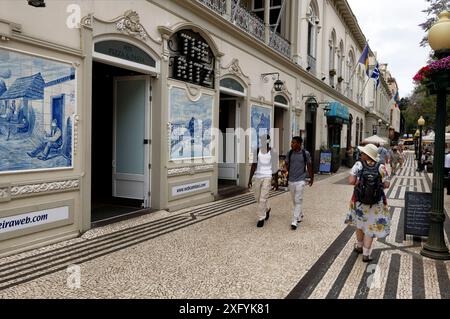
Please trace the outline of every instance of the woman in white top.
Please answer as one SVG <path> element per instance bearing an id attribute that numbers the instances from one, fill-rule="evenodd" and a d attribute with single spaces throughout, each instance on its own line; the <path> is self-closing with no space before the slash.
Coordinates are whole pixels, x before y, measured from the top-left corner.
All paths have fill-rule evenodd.
<path id="1" fill-rule="evenodd" d="M 254 176 L 254 191 L 258 207 L 257 211 L 258 217 L 257 227 L 264 227 L 264 221 L 269 219 L 269 216 L 271 209 L 268 204 L 269 193 L 272 186 L 272 179 L 275 179 L 275 188 L 277 188 L 277 180 L 276 176 L 278 171 L 278 157 L 274 151 L 270 147 L 270 136 L 261 136 L 261 148 L 258 148 L 256 152 L 257 156 L 257 161 L 252 164 L 248 186 L 250 189 L 252 186 L 252 181 Z"/>

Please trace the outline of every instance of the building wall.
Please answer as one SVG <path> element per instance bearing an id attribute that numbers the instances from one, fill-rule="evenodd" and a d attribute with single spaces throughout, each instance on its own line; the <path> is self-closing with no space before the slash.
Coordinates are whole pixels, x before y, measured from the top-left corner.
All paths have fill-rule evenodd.
<path id="1" fill-rule="evenodd" d="M 353 79 L 353 95 L 344 90 L 341 94 L 329 84 L 328 42 L 333 29 L 336 33 L 336 44 L 344 42 L 344 65 L 348 60 L 348 51 L 353 50 L 356 64 L 364 47 L 333 4 L 337 1 L 314 0 L 319 20 L 317 27 L 317 71 L 315 75 L 307 71 L 307 29 L 306 14 L 310 1 L 288 1 L 286 34 L 292 44 L 292 60 L 275 51 L 196 1 L 174 0 L 155 0 L 115 1 L 113 6 L 109 0 L 46 0 L 47 7 L 38 9 L 27 5 L 26 1 L 0 0 L 0 34 L 6 36 L 0 43 L 0 47 L 10 50 L 19 50 L 48 59 L 66 62 L 76 68 L 76 112 L 73 116 L 73 168 L 56 170 L 1 174 L 0 190 L 5 190 L 0 198 L 0 218 L 58 207 L 68 207 L 69 216 L 64 221 L 26 231 L 0 236 L 0 256 L 78 235 L 90 228 L 92 163 L 91 158 L 92 119 L 92 79 L 93 47 L 96 42 L 108 39 L 125 41 L 138 47 L 154 58 L 157 64 L 154 72 L 150 72 L 152 87 L 151 124 L 151 192 L 152 208 L 173 210 L 212 201 L 218 191 L 217 140 L 213 145 L 212 158 L 184 161 L 170 159 L 170 113 L 170 88 L 174 86 L 184 89 L 193 101 L 203 94 L 210 94 L 213 98 L 212 125 L 218 127 L 220 92 L 219 84 L 222 77 L 232 77 L 242 83 L 246 90 L 240 112 L 243 129 L 249 128 L 252 104 L 271 110 L 271 122 L 273 127 L 273 106 L 274 100 L 273 79 L 269 76 L 266 83 L 261 74 L 276 72 L 284 83 L 282 94 L 288 101 L 289 137 L 305 129 L 305 102 L 313 95 L 318 102 L 315 149 L 308 151 L 317 153 L 321 146 L 328 143 L 327 118 L 324 109 L 328 102 L 339 102 L 347 106 L 354 119 L 352 130 L 352 145 L 356 147 L 356 118 L 364 119 L 364 133 L 370 125 L 366 123 L 367 104 L 361 105 L 357 100 L 357 89 L 362 87 L 362 82 L 356 74 Z M 169 36 L 184 28 L 199 32 L 211 47 L 216 57 L 215 87 L 211 89 L 190 85 L 169 78 Z M 209 182 L 208 187 L 180 196 L 172 196 L 174 187 L 197 182 Z M 240 186 L 247 186 L 250 163 L 239 164 Z M 72 29 L 67 26 L 78 13 L 78 6 L 68 7 L 73 4 L 79 6 L 80 25 Z M 345 124 L 341 136 L 341 148 L 345 151 L 347 140 Z M 384 91 L 378 100 L 380 110 L 387 102 Z M 252 156 L 249 145 L 245 144 L 245 160 Z M 344 75 L 343 87 L 349 79 Z M 44 123 L 51 122 L 48 115 Z M 131 16 L 136 20 L 125 20 Z"/>

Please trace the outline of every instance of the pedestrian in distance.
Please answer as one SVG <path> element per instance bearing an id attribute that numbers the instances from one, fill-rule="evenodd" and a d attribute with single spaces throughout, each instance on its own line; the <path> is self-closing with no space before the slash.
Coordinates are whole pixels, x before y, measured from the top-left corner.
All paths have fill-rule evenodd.
<path id="1" fill-rule="evenodd" d="M 389 151 L 384 147 L 384 143 L 380 143 L 378 149 L 379 159 L 379 163 L 382 164 L 387 164 L 389 161 Z"/>
<path id="2" fill-rule="evenodd" d="M 288 173 L 288 188 L 291 194 L 294 207 L 293 215 L 291 225 L 291 230 L 296 230 L 298 226 L 298 223 L 302 221 L 304 216 L 302 208 L 304 190 L 307 178 L 309 175 L 309 186 L 313 186 L 314 178 L 313 165 L 312 165 L 310 153 L 306 150 L 302 148 L 303 139 L 300 136 L 292 137 L 291 146 L 291 150 L 286 155 L 286 169 Z"/>
<path id="3" fill-rule="evenodd" d="M 378 151 L 377 147 L 373 144 L 369 144 L 359 148 L 361 152 L 361 161 L 356 162 L 351 170 L 349 178 L 349 184 L 355 185 L 354 190 L 350 204 L 350 208 L 345 220 L 345 223 L 356 227 L 356 236 L 357 242 L 354 247 L 355 252 L 363 254 L 363 262 L 368 262 L 372 261 L 371 255 L 373 239 L 386 237 L 390 232 L 391 218 L 387 203 L 387 199 L 384 190 L 390 186 L 388 173 L 385 165 L 379 162 Z"/>
<path id="4" fill-rule="evenodd" d="M 268 202 L 269 194 L 272 187 L 272 181 L 274 181 L 274 189 L 278 189 L 278 157 L 277 152 L 270 147 L 270 135 L 262 135 L 260 139 L 260 146 L 254 154 L 256 154 L 256 161 L 252 163 L 248 185 L 249 189 L 253 188 L 256 201 L 258 205 L 257 214 L 258 219 L 257 226 L 259 228 L 264 226 L 264 222 L 269 219 L 271 209 Z"/>
<path id="5" fill-rule="evenodd" d="M 394 146 L 391 151 L 390 156 L 391 175 L 392 176 L 394 176 L 400 164 L 401 158 L 400 153 L 399 155 L 398 147 Z"/>
<path id="6" fill-rule="evenodd" d="M 450 195 L 450 150 L 449 148 L 448 152 L 445 157 L 445 174 L 447 177 L 447 184 L 446 182 L 447 188 L 447 195 Z"/>

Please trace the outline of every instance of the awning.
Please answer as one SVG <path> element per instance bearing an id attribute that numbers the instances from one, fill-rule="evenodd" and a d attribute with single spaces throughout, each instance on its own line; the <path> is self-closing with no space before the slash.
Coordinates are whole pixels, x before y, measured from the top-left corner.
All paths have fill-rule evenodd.
<path id="1" fill-rule="evenodd" d="M 34 74 L 36 75 L 16 79 L 9 89 L 0 96 L 0 100 L 5 100 L 21 98 L 28 99 L 28 100 L 43 99 L 44 97 L 44 91 L 45 83 L 40 73 Z"/>
<path id="2" fill-rule="evenodd" d="M 327 121 L 328 123 L 337 124 L 348 124 L 349 122 L 349 111 L 348 107 L 345 106 L 338 102 L 331 102 L 329 105 L 329 110 L 326 115 L 327 117 Z"/>

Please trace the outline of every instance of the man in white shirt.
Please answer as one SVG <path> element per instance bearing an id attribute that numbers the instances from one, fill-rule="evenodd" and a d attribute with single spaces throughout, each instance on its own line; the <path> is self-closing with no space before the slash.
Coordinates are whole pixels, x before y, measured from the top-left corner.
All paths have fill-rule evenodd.
<path id="1" fill-rule="evenodd" d="M 445 158 L 445 174 L 447 177 L 447 195 L 450 195 L 450 150 L 448 150 L 448 152 Z"/>

